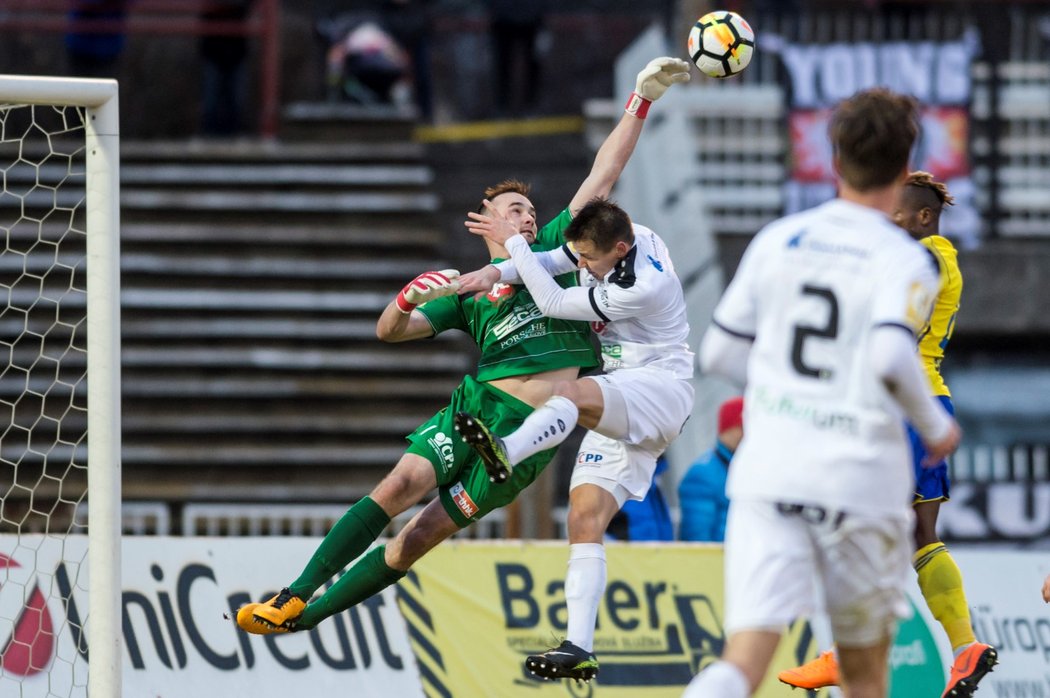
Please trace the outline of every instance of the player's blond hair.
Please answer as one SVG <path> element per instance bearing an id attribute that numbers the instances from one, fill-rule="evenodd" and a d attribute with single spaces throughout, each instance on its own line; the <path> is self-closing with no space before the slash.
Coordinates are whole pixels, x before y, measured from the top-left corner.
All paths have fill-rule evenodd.
<path id="1" fill-rule="evenodd" d="M 949 192 L 945 184 L 935 180 L 931 173 L 923 171 L 916 171 L 909 174 L 905 182 L 905 186 L 912 186 L 929 190 L 937 197 L 941 204 L 941 208 L 954 205 L 954 198 Z"/>

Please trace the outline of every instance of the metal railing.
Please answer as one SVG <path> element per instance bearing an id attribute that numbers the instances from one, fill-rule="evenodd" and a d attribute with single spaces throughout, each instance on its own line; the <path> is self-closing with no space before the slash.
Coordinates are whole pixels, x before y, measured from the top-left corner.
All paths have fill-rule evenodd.
<path id="1" fill-rule="evenodd" d="M 951 479 L 956 482 L 1047 482 L 1050 471 L 1050 448 L 1045 445 L 1017 445 L 1012 447 L 1004 446 L 984 446 L 962 447 L 953 455 L 950 461 Z"/>

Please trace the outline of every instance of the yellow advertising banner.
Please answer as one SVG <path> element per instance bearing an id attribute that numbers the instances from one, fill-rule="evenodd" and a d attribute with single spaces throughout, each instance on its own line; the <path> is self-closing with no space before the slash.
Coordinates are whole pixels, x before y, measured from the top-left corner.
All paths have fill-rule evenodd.
<path id="1" fill-rule="evenodd" d="M 594 650 L 601 665 L 597 679 L 589 684 L 538 679 L 524 669 L 524 657 L 558 645 L 566 633 L 566 606 L 563 586 L 569 549 L 565 542 L 448 542 L 436 548 L 421 560 L 398 586 L 399 602 L 419 664 L 426 694 L 433 697 L 494 698 L 525 696 L 615 696 L 678 697 L 694 674 L 718 657 L 726 640 L 723 625 L 723 559 L 720 545 L 611 543 L 606 546 L 608 565 L 607 587 L 599 611 Z M 791 689 L 775 680 L 776 672 L 814 657 L 818 650 L 808 622 L 794 624 L 781 644 L 769 676 L 755 696 L 765 698 L 791 696 Z M 807 695 L 826 698 L 827 691 Z"/>

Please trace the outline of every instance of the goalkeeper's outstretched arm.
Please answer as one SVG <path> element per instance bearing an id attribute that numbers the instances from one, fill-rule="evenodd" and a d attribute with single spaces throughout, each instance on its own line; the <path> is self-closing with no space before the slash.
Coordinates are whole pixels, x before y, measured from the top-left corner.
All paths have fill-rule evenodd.
<path id="1" fill-rule="evenodd" d="M 419 275 L 405 286 L 383 311 L 377 323 L 376 333 L 380 340 L 393 343 L 433 336 L 434 332 L 430 322 L 420 313 L 415 311 L 416 306 L 444 296 L 455 294 L 459 290 L 458 270 L 429 271 Z"/>
<path id="2" fill-rule="evenodd" d="M 690 79 L 689 64 L 683 60 L 671 57 L 658 57 L 649 62 L 636 78 L 636 87 L 625 107 L 625 111 L 620 121 L 600 147 L 590 172 L 568 206 L 573 216 L 589 201 L 596 197 L 607 197 L 633 153 L 639 137 L 650 105 L 662 96 L 672 84 L 686 82 Z"/>

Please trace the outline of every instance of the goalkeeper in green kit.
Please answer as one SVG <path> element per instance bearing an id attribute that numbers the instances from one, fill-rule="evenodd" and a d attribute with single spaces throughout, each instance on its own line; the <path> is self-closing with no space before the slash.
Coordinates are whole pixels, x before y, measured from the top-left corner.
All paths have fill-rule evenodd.
<path id="1" fill-rule="evenodd" d="M 453 423 L 457 411 L 486 415 L 489 427 L 500 434 L 514 431 L 533 410 L 551 398 L 555 383 L 574 380 L 581 371 L 598 367 L 587 323 L 543 317 L 526 287 L 497 284 L 484 296 L 459 295 L 458 271 L 425 272 L 409 283 L 385 309 L 377 322 L 377 335 L 382 341 L 397 342 L 427 338 L 449 329 L 461 329 L 472 336 L 481 350 L 476 376 L 466 376 L 444 408 L 407 437 L 409 446 L 391 472 L 364 498 L 353 505 L 325 537 L 297 579 L 268 601 L 244 605 L 236 614 L 239 627 L 254 635 L 309 630 L 326 618 L 354 606 L 399 580 L 418 559 L 452 534 L 512 500 L 538 476 L 554 456 L 555 449 L 541 451 L 515 467 L 508 481 L 493 484 L 475 451 L 457 436 Z M 541 229 L 537 226 L 528 186 L 510 179 L 486 190 L 484 195 L 501 214 L 514 222 L 536 251 L 555 249 L 565 243 L 561 235 L 575 213 L 594 197 L 608 195 L 634 149 L 650 104 L 672 84 L 689 80 L 688 63 L 668 57 L 653 59 L 640 74 L 621 120 L 599 150 L 589 174 L 566 209 Z M 438 493 L 388 544 L 377 546 L 361 558 L 322 595 L 309 602 L 313 593 L 369 548 L 393 518 L 424 499 L 436 486 Z M 502 246 L 486 240 L 493 261 L 509 257 Z M 576 284 L 573 274 L 558 279 L 563 286 Z"/>

